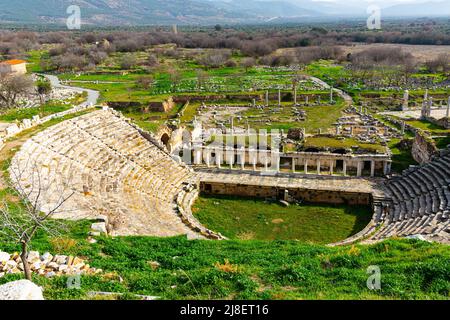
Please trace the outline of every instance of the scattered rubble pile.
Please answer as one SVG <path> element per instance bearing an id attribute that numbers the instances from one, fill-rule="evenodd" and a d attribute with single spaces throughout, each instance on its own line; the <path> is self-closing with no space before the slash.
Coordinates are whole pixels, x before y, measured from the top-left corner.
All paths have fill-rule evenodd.
<path id="1" fill-rule="evenodd" d="M 58 255 L 54 256 L 47 252 L 41 255 L 40 255 L 38 251 L 30 251 L 28 255 L 28 261 L 32 272 L 47 277 L 51 277 L 65 275 L 92 274 L 102 273 L 101 269 L 92 268 L 82 259 L 74 256 Z M 15 274 L 23 272 L 23 264 L 19 254 L 16 252 L 12 254 L 5 252 L 0 252 L 0 277 L 2 277 L 6 274 Z"/>

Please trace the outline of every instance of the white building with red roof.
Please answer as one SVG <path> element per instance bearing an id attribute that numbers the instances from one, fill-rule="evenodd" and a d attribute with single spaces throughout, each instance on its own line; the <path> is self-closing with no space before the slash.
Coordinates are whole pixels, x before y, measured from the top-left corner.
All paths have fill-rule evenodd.
<path id="1" fill-rule="evenodd" d="M 22 75 L 27 73 L 26 65 L 26 61 L 22 60 L 15 59 L 13 60 L 9 60 L 0 62 L 0 76 L 11 75 Z"/>

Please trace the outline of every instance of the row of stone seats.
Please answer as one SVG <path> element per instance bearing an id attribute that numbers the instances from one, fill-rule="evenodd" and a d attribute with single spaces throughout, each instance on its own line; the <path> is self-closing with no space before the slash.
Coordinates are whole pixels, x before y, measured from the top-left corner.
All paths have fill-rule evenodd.
<path id="1" fill-rule="evenodd" d="M 449 242 L 450 238 L 449 216 L 450 214 L 450 148 L 446 150 L 442 150 L 440 156 L 436 157 L 430 162 L 421 166 L 415 166 L 404 171 L 400 177 L 396 177 L 388 181 L 385 185 L 388 201 L 384 201 L 384 206 L 383 210 L 387 213 L 384 218 L 377 222 L 380 226 L 376 233 L 369 238 L 372 240 L 378 240 L 394 236 L 406 236 L 419 234 L 439 238 L 439 241 Z"/>
<path id="2" fill-rule="evenodd" d="M 197 234 L 183 223 L 177 213 L 175 201 L 184 184 L 195 180 L 194 174 L 176 162 L 166 153 L 140 135 L 138 131 L 123 119 L 106 110 L 102 110 L 60 123 L 38 134 L 24 144 L 13 160 L 11 172 L 23 170 L 23 174 L 15 180 L 25 187 L 31 201 L 39 197 L 39 202 L 45 213 L 57 205 L 61 195 L 74 193 L 54 216 L 58 218 L 74 219 L 93 218 L 101 214 L 109 215 L 113 235 L 126 235 L 141 234 L 159 236 L 170 236 L 185 234 L 196 239 Z M 41 188 L 36 185 L 41 180 Z M 39 191 L 45 185 L 44 190 Z"/>

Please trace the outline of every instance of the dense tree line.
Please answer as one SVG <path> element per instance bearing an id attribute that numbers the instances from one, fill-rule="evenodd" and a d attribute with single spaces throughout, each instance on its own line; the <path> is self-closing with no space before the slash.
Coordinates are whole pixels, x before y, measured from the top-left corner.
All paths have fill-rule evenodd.
<path id="1" fill-rule="evenodd" d="M 409 25 L 410 32 L 398 28 L 391 31 L 382 31 L 376 32 L 360 31 L 356 28 L 319 27 L 305 28 L 255 28 L 239 29 L 221 28 L 200 29 L 177 33 L 161 30 L 137 31 L 133 32 L 119 31 L 78 32 L 58 31 L 49 32 L 11 31 L 0 31 L 0 55 L 3 59 L 10 58 L 24 57 L 26 52 L 43 46 L 50 47 L 48 56 L 43 62 L 43 70 L 73 71 L 93 69 L 114 52 L 128 53 L 121 63 L 123 69 L 129 69 L 138 63 L 132 53 L 146 50 L 156 45 L 173 44 L 171 49 L 162 49 L 143 63 L 147 67 L 153 67 L 159 64 L 157 55 L 163 55 L 167 57 L 179 58 L 182 53 L 176 48 L 203 48 L 214 49 L 211 54 L 196 56 L 195 60 L 206 67 L 233 66 L 235 62 L 230 57 L 234 49 L 248 58 L 244 60 L 243 66 L 258 63 L 275 66 L 280 65 L 305 64 L 318 59 L 343 59 L 341 50 L 335 45 L 343 45 L 356 42 L 373 43 L 390 43 L 450 45 L 450 34 L 441 28 L 434 27 L 432 23 L 418 25 Z M 431 70 L 448 70 L 448 56 L 443 56 L 437 61 L 430 61 L 426 66 Z M 360 65 L 369 57 L 362 55 L 356 55 L 350 58 L 353 64 Z M 278 52 L 282 48 L 296 48 L 287 54 Z M 396 58 L 395 52 L 385 52 L 391 60 Z"/>

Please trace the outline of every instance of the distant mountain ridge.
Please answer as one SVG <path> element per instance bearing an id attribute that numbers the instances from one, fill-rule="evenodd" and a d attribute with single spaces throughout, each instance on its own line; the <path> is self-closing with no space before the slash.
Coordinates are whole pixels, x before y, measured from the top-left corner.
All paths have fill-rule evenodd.
<path id="1" fill-rule="evenodd" d="M 279 21 L 285 19 L 291 21 L 304 18 L 321 18 L 341 16 L 366 16 L 365 6 L 355 5 L 353 0 L 337 3 L 326 1 L 300 0 L 22 0 L 18 1 L 0 0 L 0 23 L 51 24 L 64 24 L 68 16 L 66 12 L 67 7 L 71 5 L 80 5 L 83 24 L 92 25 L 157 25 L 180 24 L 196 25 L 246 23 L 262 23 L 275 20 Z M 424 16 L 450 15 L 450 0 L 441 3 L 407 4 L 397 5 L 382 10 L 382 16 L 411 16 L 415 15 Z"/>

